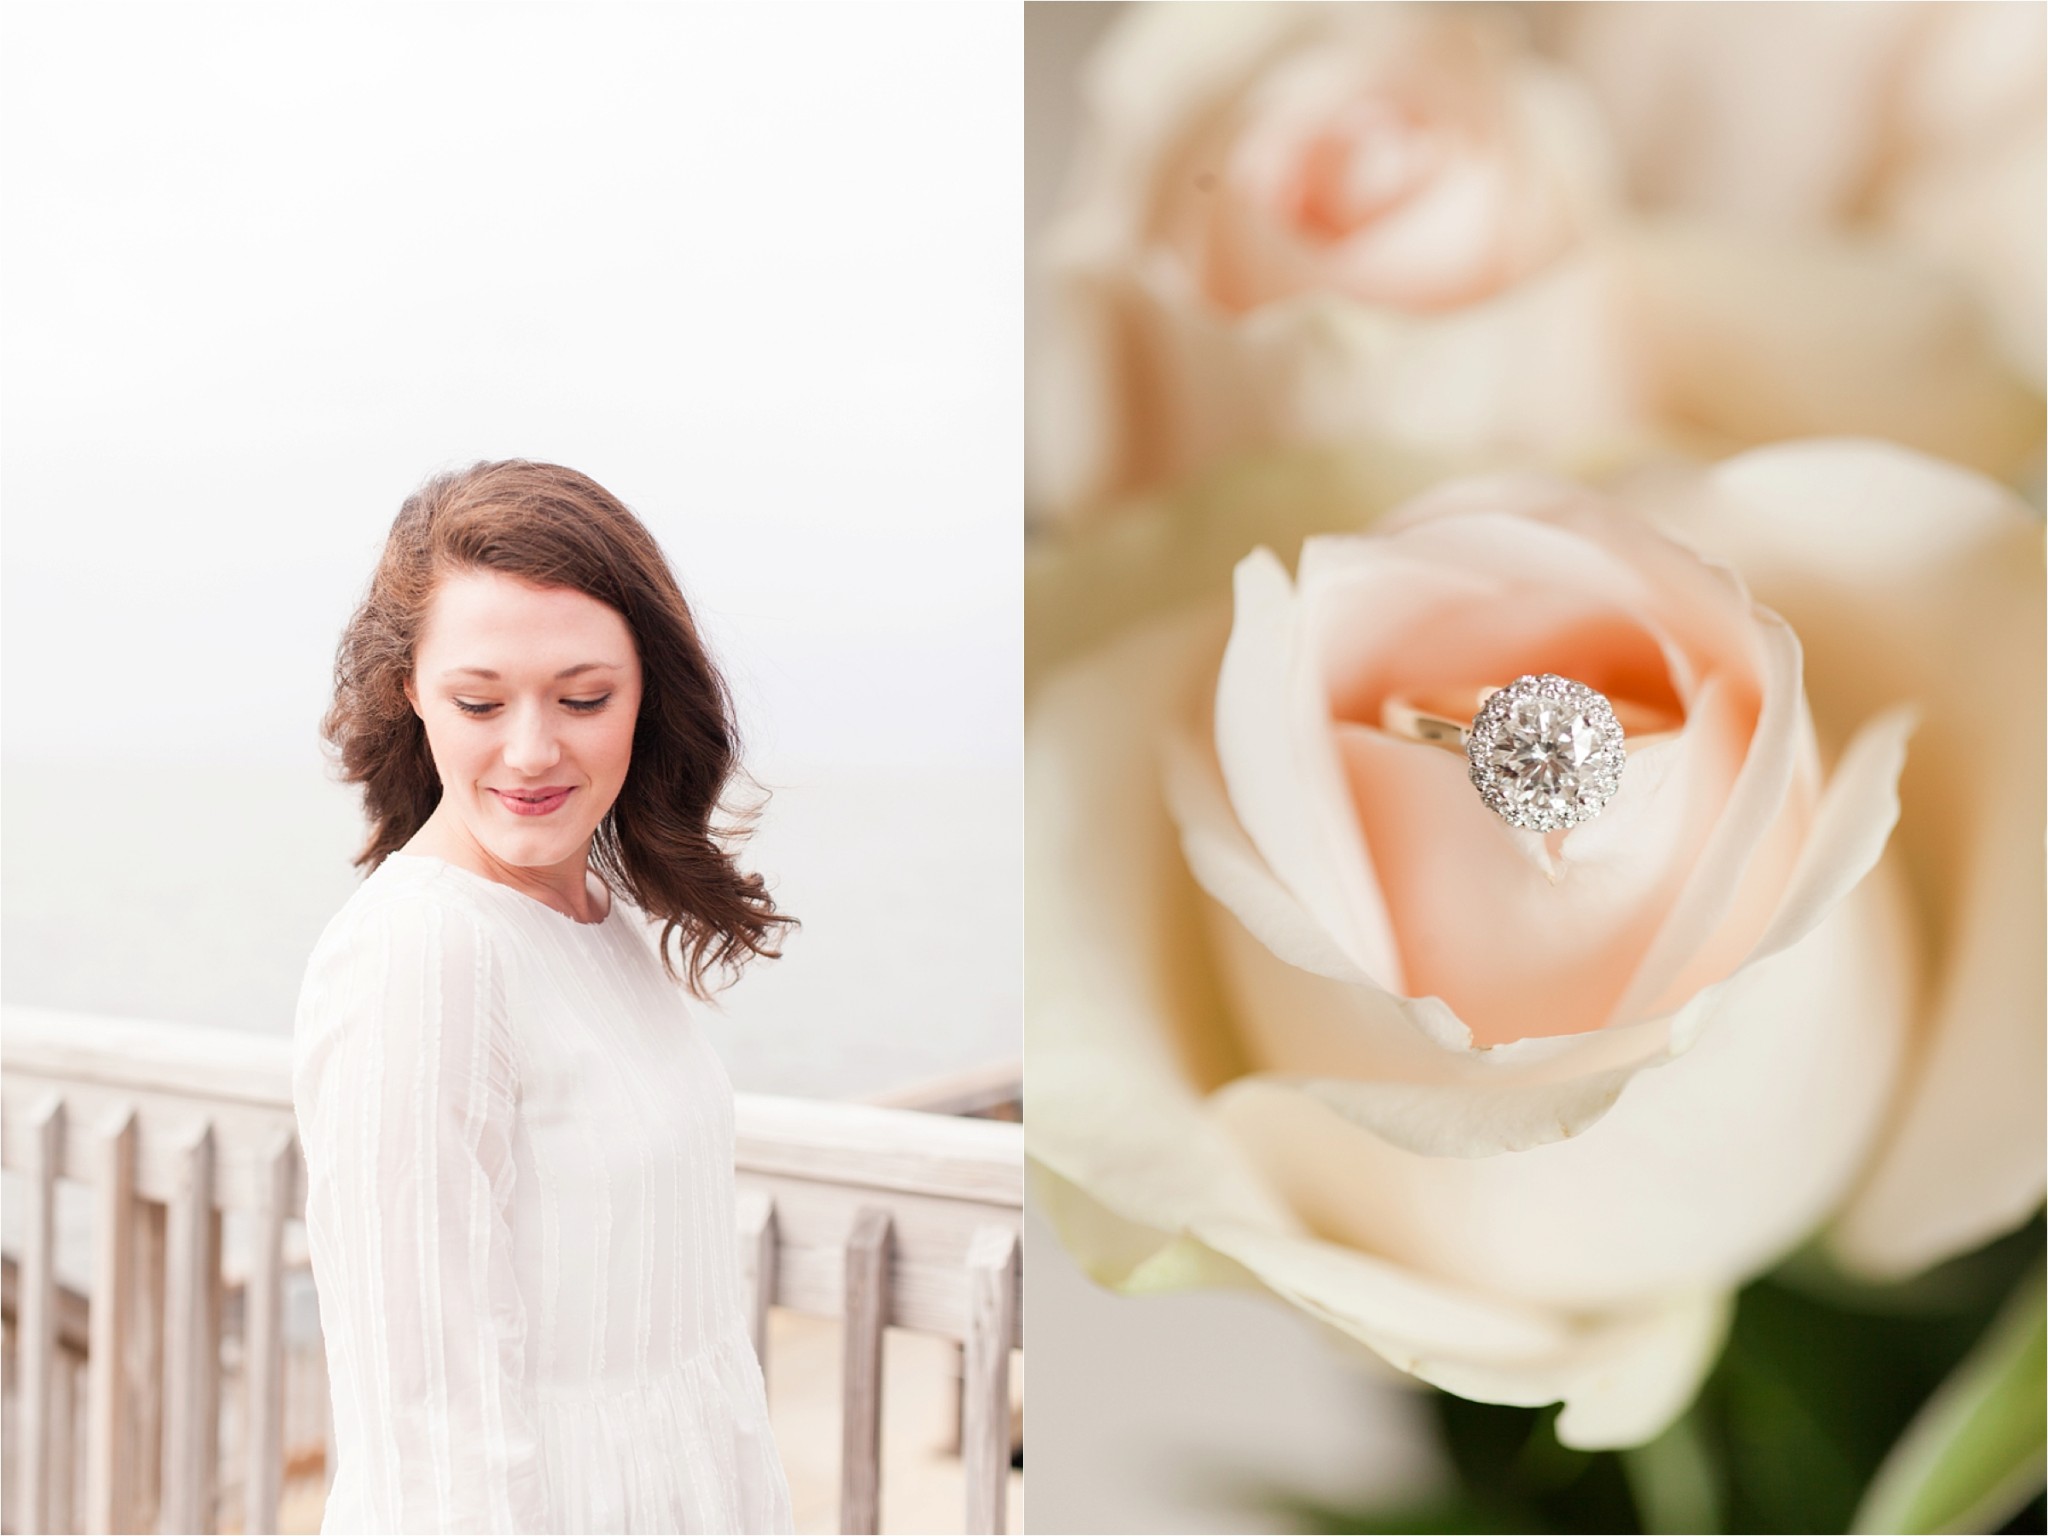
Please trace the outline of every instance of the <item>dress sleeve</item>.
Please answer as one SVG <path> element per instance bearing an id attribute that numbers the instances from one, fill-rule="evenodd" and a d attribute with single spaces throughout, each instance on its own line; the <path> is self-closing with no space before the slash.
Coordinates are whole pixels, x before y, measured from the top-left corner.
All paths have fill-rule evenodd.
<path id="1" fill-rule="evenodd" d="M 330 1354 L 347 1362 L 354 1400 L 356 1479 L 373 1530 L 399 1532 L 534 1532 L 546 1529 L 547 1501 L 532 1392 L 524 1370 L 527 1319 L 507 1217 L 515 1176 L 512 1153 L 517 1081 L 500 972 L 483 924 L 462 909 L 427 900 L 398 899 L 364 913 L 309 1023 L 327 1048 L 300 1117 L 310 1189 L 324 1184 L 316 1211 L 329 1226 L 330 1275 L 318 1276 L 321 1322 Z"/>

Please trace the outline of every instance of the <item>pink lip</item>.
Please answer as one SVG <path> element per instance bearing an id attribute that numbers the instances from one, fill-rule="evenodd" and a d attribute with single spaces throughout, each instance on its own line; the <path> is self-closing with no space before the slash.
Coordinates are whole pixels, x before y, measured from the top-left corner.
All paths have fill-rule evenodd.
<path id="1" fill-rule="evenodd" d="M 573 791 L 573 786 L 552 786 L 544 789 L 526 792 L 492 791 L 512 814 L 522 816 L 543 816 L 559 808 Z"/>

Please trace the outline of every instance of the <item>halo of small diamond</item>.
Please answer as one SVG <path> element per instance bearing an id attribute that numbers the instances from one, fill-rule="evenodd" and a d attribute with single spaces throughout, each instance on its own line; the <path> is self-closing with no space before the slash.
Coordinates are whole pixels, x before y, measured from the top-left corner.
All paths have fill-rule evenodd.
<path id="1" fill-rule="evenodd" d="M 1489 696 L 1470 725 L 1466 746 L 1471 778 L 1485 803 L 1512 825 L 1541 833 L 1571 827 L 1597 816 L 1617 790 L 1625 760 L 1622 729 L 1607 698 L 1580 682 L 1552 674 L 1525 675 Z"/>

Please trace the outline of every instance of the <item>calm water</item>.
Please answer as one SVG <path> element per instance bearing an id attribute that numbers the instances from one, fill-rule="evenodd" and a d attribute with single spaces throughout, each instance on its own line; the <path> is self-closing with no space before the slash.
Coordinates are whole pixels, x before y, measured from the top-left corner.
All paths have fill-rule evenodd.
<path id="1" fill-rule="evenodd" d="M 1020 1055 L 1021 884 L 1017 778 L 973 768 L 918 776 L 838 769 L 778 775 L 748 860 L 769 876 L 779 902 L 805 922 L 780 963 L 759 966 L 706 1015 L 738 1088 L 827 1097 L 863 1096 L 923 1077 Z M 304 961 L 321 929 L 352 891 L 360 821 L 353 795 L 310 771 L 150 767 L 145 777 L 112 769 L 10 765 L 5 774 L 1 1001 L 288 1034 Z"/>

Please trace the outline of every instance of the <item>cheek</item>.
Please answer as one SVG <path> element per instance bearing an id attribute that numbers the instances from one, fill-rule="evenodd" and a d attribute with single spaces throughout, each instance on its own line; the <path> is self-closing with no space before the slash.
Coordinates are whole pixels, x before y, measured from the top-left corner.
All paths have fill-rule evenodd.
<path id="1" fill-rule="evenodd" d="M 635 733 L 635 715 L 623 711 L 618 717 L 605 719 L 590 740 L 590 749 L 595 759 L 603 764 L 611 775 L 622 779 L 629 765 Z"/>
<path id="2" fill-rule="evenodd" d="M 427 733 L 430 752 L 437 769 L 445 780 L 467 782 L 485 778 L 492 755 L 475 730 L 463 730 L 461 726 L 469 722 L 455 722 L 429 728 Z"/>

